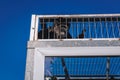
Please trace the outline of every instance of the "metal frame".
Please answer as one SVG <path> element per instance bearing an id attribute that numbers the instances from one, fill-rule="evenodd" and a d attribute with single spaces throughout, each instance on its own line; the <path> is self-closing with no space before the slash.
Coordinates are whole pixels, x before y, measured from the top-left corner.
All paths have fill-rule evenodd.
<path id="1" fill-rule="evenodd" d="M 33 80 L 44 80 L 44 66 L 45 56 L 120 56 L 120 47 L 61 47 L 57 48 L 55 47 L 53 48 L 35 48 L 34 61 L 34 69 L 33 76 Z"/>
<path id="2" fill-rule="evenodd" d="M 30 38 L 30 41 L 37 40 L 38 38 L 37 34 L 38 36 L 38 26 L 39 18 L 51 18 L 60 17 L 71 18 L 69 17 L 75 18 L 79 18 L 77 17 L 82 18 L 86 18 L 87 17 L 88 18 L 95 17 L 93 18 L 98 17 L 112 17 L 112 16 L 116 17 L 120 16 L 120 14 L 93 14 L 79 15 L 80 14 L 76 15 L 34 15 L 36 14 L 32 15 L 31 24 Z M 43 39 L 42 38 L 42 40 L 43 40 Z"/>
<path id="3" fill-rule="evenodd" d="M 106 77 L 95 77 L 91 78 L 87 77 L 69 77 L 73 80 L 75 79 L 80 80 L 84 80 L 82 79 L 87 80 L 92 80 L 90 79 L 95 80 L 106 80 Z M 60 80 L 62 79 L 65 80 L 65 78 L 63 77 L 57 77 L 57 80 L 61 79 Z M 50 77 L 46 77 L 46 79 L 44 80 L 50 80 L 51 78 Z M 114 80 L 119 80 L 120 78 L 120 77 L 118 77 Z M 111 80 L 109 76 L 108 80 Z"/>
<path id="4" fill-rule="evenodd" d="M 88 17 L 107 17 L 116 16 L 120 16 L 120 14 L 88 14 L 84 15 L 82 14 L 78 14 L 76 15 L 36 15 L 39 17 L 49 18 L 52 17 L 85 17 L 83 18 Z"/>
<path id="5" fill-rule="evenodd" d="M 63 39 L 62 41 L 60 39 L 55 39 L 49 40 L 51 39 L 46 39 L 38 40 L 37 36 L 38 34 L 38 22 L 40 17 L 48 18 L 53 17 L 80 17 L 82 18 L 89 17 L 87 18 L 92 17 L 105 17 L 120 16 L 120 14 L 91 14 L 87 15 L 88 14 L 84 15 L 32 15 L 31 24 L 30 37 L 30 41 L 28 41 L 34 44 L 29 44 L 28 42 L 28 51 L 27 56 L 26 73 L 25 80 L 44 80 L 44 66 L 45 56 L 120 56 L 120 46 L 96 46 L 98 47 L 92 46 L 81 46 L 77 47 L 79 46 L 74 46 L 74 43 L 78 41 L 82 41 L 95 40 L 109 40 L 107 41 L 116 40 L 116 41 L 120 40 L 119 38 L 101 38 L 97 39 L 97 37 L 93 39 L 72 39 L 72 40 L 70 39 Z M 46 47 L 42 47 L 38 45 L 40 44 L 36 45 L 42 41 L 46 42 L 46 43 L 52 41 L 53 45 L 54 43 L 54 41 L 60 42 L 61 41 L 61 42 L 61 43 L 65 41 L 71 41 L 71 42 L 70 46 L 71 45 L 73 45 L 73 46 L 66 47 L 59 45 L 61 46 L 56 47 L 48 44 L 48 46 Z M 46 45 L 44 42 L 43 44 Z M 73 43 L 72 41 L 73 41 L 74 41 Z M 66 43 L 65 45 L 67 45 Z M 32 49 L 32 53 L 31 51 Z M 38 43 L 35 43 L 36 42 Z"/>

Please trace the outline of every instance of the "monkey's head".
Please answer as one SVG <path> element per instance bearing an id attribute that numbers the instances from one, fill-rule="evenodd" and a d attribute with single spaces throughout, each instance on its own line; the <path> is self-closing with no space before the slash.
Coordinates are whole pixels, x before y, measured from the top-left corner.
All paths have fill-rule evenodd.
<path id="1" fill-rule="evenodd" d="M 54 32 L 56 33 L 57 37 L 62 38 L 66 38 L 67 36 L 67 34 L 69 27 L 68 23 L 66 23 L 65 19 L 61 18 L 62 19 L 58 19 L 54 24 Z"/>

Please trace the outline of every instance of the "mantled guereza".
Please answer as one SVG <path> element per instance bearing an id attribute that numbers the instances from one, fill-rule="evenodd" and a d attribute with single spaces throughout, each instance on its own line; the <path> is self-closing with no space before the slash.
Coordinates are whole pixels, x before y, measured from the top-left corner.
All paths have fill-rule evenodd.
<path id="1" fill-rule="evenodd" d="M 41 29 L 38 33 L 38 39 L 67 39 L 65 38 L 69 39 L 72 38 L 69 32 L 68 32 L 70 25 L 71 24 L 66 21 L 66 18 L 57 18 L 56 20 L 55 18 L 54 25 L 48 29 L 46 26 L 46 25 L 45 21 L 44 24 L 40 25 L 42 26 L 42 31 Z M 43 26 L 44 26 L 44 27 L 43 28 Z"/>
<path id="2" fill-rule="evenodd" d="M 69 32 L 68 32 L 70 25 L 70 23 L 66 22 L 66 19 L 64 18 L 60 18 L 56 19 L 56 20 L 54 24 L 54 28 L 53 26 L 54 30 L 55 35 L 56 33 L 56 38 L 59 39 L 63 39 L 68 38 L 66 39 L 71 38 L 72 38 Z"/>

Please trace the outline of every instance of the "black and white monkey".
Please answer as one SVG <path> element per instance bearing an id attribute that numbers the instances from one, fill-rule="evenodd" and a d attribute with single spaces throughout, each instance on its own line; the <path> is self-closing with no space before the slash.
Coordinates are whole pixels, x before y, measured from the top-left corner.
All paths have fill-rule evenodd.
<path id="1" fill-rule="evenodd" d="M 69 32 L 68 32 L 70 25 L 68 22 L 66 24 L 66 19 L 64 18 L 59 18 L 55 19 L 53 27 L 47 28 L 45 23 L 40 25 L 42 26 L 42 30 L 38 32 L 38 39 L 63 39 L 67 38 L 68 39 L 72 38 Z M 44 25 L 44 29 L 43 27 Z"/>
<path id="2" fill-rule="evenodd" d="M 60 18 L 58 19 L 57 19 L 54 25 L 54 31 L 56 35 L 56 38 L 60 39 L 71 38 L 72 38 L 69 32 L 68 32 L 70 25 L 69 23 L 64 23 L 66 22 L 65 19 L 66 18 Z"/>

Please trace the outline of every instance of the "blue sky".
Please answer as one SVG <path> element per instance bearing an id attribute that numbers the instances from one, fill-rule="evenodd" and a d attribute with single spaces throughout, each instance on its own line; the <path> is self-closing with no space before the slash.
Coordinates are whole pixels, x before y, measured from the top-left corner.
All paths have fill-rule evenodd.
<path id="1" fill-rule="evenodd" d="M 31 16 L 33 14 L 87 14 L 106 13 L 120 13 L 120 0 L 0 0 L 0 40 L 0 80 L 24 80 L 25 66 L 26 58 L 26 54 L 27 42 L 29 39 L 30 26 Z"/>

